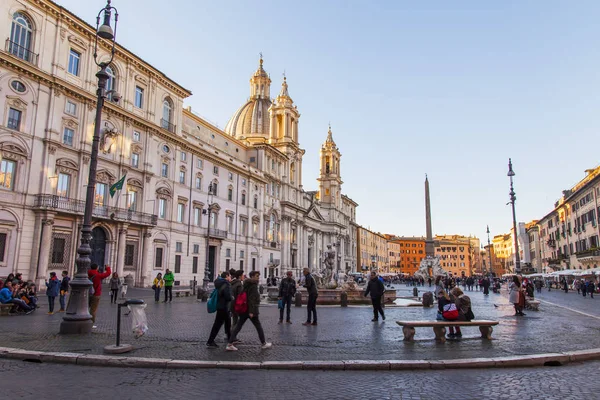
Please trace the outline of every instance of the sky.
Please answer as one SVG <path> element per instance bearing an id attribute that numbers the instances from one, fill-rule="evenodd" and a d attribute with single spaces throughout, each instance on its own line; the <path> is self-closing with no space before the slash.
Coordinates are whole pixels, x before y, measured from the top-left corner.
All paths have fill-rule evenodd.
<path id="1" fill-rule="evenodd" d="M 375 231 L 403 236 L 425 235 L 424 178 L 427 173 L 431 185 L 433 233 L 473 235 L 487 242 L 485 231 L 488 224 L 492 236 L 508 232 L 513 226 L 509 198 L 508 158 L 513 160 L 517 220 L 524 222 L 539 219 L 551 211 L 560 194 L 585 176 L 584 170 L 597 166 L 600 96 L 600 49 L 598 45 L 600 1 L 508 1 L 494 2 L 309 0 L 298 2 L 270 1 L 112 0 L 119 13 L 117 41 L 194 93 L 184 103 L 221 129 L 249 96 L 249 78 L 257 68 L 260 51 L 272 80 L 271 96 L 278 94 L 285 70 L 290 93 L 300 112 L 299 142 L 306 151 L 303 164 L 304 190 L 317 190 L 320 145 L 325 141 L 329 122 L 341 155 L 342 192 L 358 203 L 357 222 Z M 103 1 L 59 0 L 58 3 L 93 25 Z"/>

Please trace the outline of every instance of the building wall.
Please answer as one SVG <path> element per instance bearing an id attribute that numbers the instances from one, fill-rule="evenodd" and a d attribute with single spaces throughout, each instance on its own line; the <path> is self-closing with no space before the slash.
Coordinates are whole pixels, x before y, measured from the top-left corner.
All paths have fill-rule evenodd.
<path id="1" fill-rule="evenodd" d="M 389 264 L 389 253 L 387 245 L 387 240 L 384 235 L 371 231 L 361 226 L 359 226 L 357 231 L 359 240 L 357 258 L 360 262 L 361 270 L 363 272 L 371 270 L 376 270 L 379 272 L 388 272 Z"/>
<path id="2" fill-rule="evenodd" d="M 479 239 L 457 235 L 435 236 L 435 255 L 440 257 L 440 262 L 443 269 L 455 276 L 472 276 L 478 268 L 475 262 L 479 261 L 479 257 L 474 255 L 479 252 Z"/>

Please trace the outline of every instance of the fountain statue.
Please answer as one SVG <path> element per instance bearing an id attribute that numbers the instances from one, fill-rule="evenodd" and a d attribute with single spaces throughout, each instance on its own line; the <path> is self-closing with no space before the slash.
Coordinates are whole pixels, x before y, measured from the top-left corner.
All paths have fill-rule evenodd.
<path id="1" fill-rule="evenodd" d="M 438 256 L 428 256 L 421 261 L 418 271 L 414 273 L 414 277 L 418 278 L 422 278 L 426 280 L 430 278 L 433 279 L 438 276 L 448 276 L 448 272 L 443 269 L 440 264 L 440 260 Z"/>

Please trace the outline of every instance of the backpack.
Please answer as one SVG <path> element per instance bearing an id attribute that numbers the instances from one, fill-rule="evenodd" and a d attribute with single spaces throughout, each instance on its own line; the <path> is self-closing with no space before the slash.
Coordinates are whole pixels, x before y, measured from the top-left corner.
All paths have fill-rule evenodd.
<path id="1" fill-rule="evenodd" d="M 209 299 L 207 303 L 207 307 L 208 313 L 214 313 L 217 311 L 218 299 L 218 290 L 216 287 L 212 292 Z"/>
<path id="2" fill-rule="evenodd" d="M 239 315 L 247 313 L 248 309 L 247 292 L 243 291 L 236 297 L 234 307 L 234 312 Z"/>

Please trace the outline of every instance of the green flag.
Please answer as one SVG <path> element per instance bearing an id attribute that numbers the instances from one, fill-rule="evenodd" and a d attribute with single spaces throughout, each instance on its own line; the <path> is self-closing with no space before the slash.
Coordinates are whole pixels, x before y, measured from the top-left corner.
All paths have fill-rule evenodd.
<path id="1" fill-rule="evenodd" d="M 117 190 L 121 190 L 123 187 L 124 182 L 126 177 L 126 175 L 124 175 L 121 179 L 111 186 L 109 191 L 110 193 L 111 198 L 113 197 Z"/>

